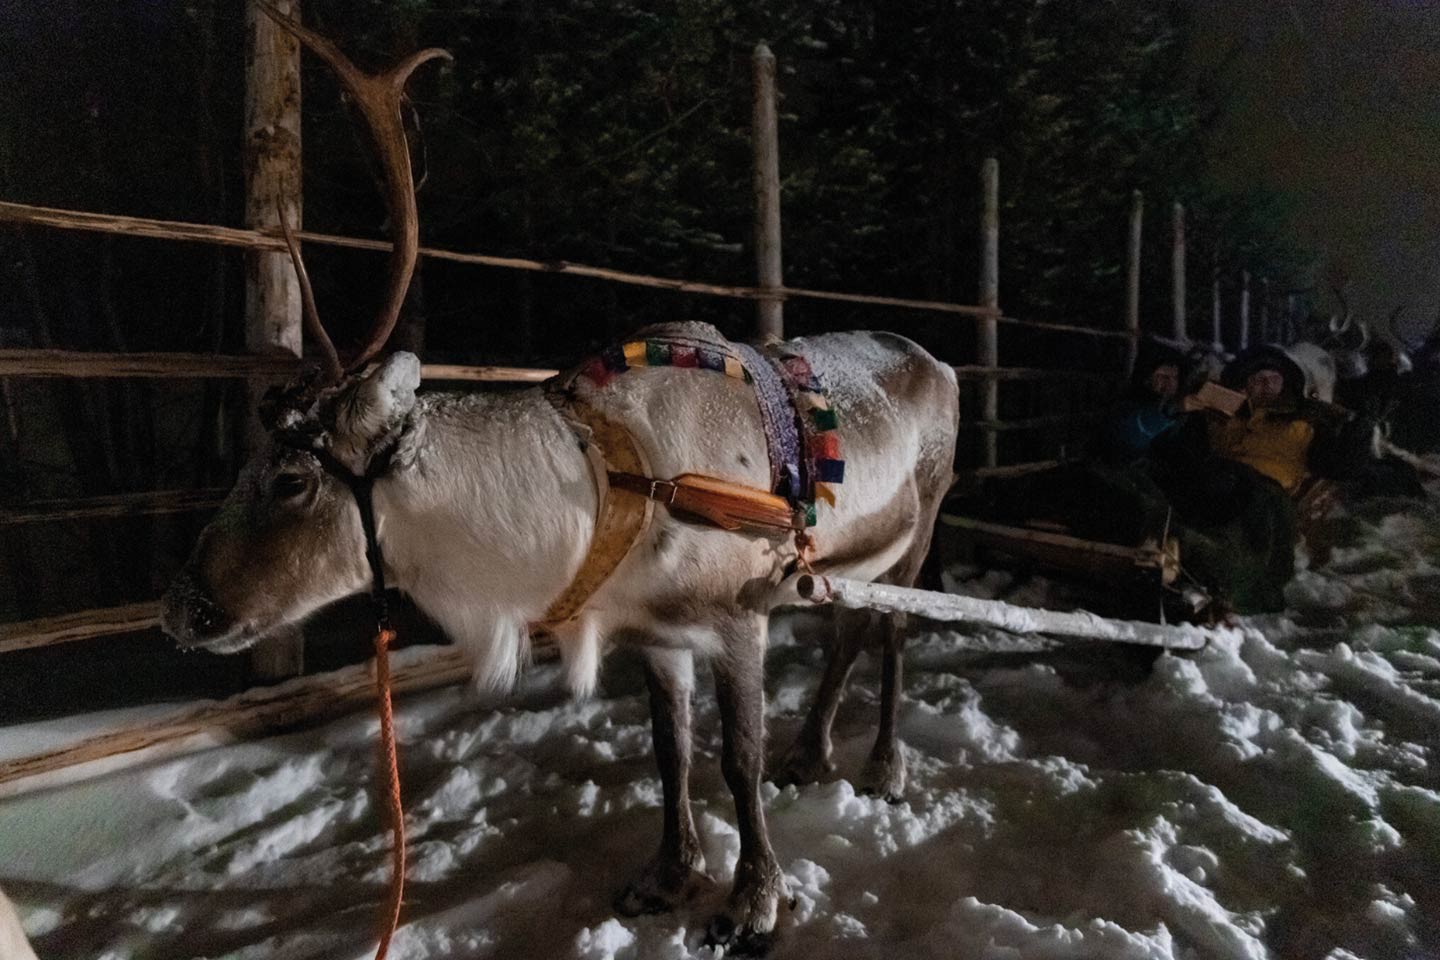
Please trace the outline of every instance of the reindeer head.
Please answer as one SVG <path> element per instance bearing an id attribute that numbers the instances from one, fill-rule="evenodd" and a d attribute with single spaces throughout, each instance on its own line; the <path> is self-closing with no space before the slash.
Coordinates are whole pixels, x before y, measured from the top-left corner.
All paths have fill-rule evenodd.
<path id="1" fill-rule="evenodd" d="M 397 352 L 369 373 L 363 368 L 384 346 L 396 322 L 418 255 L 418 214 L 401 111 L 404 84 L 415 68 L 430 59 L 450 56 L 438 48 L 420 51 L 385 73 L 373 76 L 360 72 L 333 44 L 263 4 L 262 9 L 331 66 L 368 124 L 384 170 L 394 239 L 386 299 L 360 350 L 343 363 L 320 322 L 297 242 L 282 216 L 281 226 L 300 281 L 306 329 L 321 350 L 322 368 L 266 398 L 260 412 L 269 434 L 266 444 L 243 469 L 232 492 L 202 534 L 190 560 L 162 600 L 162 625 L 180 644 L 229 653 L 243 649 L 284 624 L 296 622 L 322 606 L 363 588 L 370 578 L 359 511 L 348 479 L 372 473 L 420 433 L 414 414 L 421 365 L 413 354 Z"/>
<path id="2" fill-rule="evenodd" d="M 395 353 L 368 375 L 351 377 L 310 397 L 282 396 L 263 409 L 271 429 L 266 445 L 245 465 L 233 490 L 201 535 L 190 560 L 165 595 L 162 606 L 163 627 L 181 644 L 230 653 L 247 647 L 281 625 L 298 621 L 325 605 L 364 588 L 370 577 L 358 507 L 344 473 L 359 477 L 398 454 L 403 459 L 421 427 L 414 417 L 420 365 L 413 353 Z"/>

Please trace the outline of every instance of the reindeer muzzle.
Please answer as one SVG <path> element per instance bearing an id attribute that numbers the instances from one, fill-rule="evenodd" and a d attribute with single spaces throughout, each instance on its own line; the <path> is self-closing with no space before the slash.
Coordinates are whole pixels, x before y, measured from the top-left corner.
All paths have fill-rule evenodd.
<path id="1" fill-rule="evenodd" d="M 194 571 L 188 568 L 178 575 L 166 592 L 161 603 L 161 627 L 183 648 L 213 648 L 220 652 L 229 652 L 235 641 L 236 622 L 211 596 L 208 589 Z"/>

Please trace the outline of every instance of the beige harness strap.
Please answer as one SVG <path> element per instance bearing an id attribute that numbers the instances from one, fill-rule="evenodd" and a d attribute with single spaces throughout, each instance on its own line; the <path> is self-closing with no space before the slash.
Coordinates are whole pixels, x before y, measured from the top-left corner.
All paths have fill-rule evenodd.
<path id="1" fill-rule="evenodd" d="M 582 402 L 564 405 L 563 414 L 588 428 L 592 436 L 585 446 L 595 481 L 598 506 L 594 535 L 581 567 L 570 584 L 553 602 L 536 626 L 552 627 L 573 619 L 590 598 L 628 556 L 652 518 L 655 502 L 644 497 L 611 496 L 608 480 L 609 469 L 644 475 L 649 473 L 648 463 L 628 430 L 604 417 Z"/>
<path id="2" fill-rule="evenodd" d="M 629 430 L 581 402 L 566 402 L 558 393 L 550 395 L 561 415 L 588 429 L 590 435 L 583 445 L 594 477 L 598 506 L 594 535 L 577 575 L 532 627 L 541 630 L 552 629 L 573 619 L 632 551 L 652 519 L 655 503 L 663 503 L 672 511 L 732 531 L 745 530 L 763 535 L 789 534 L 804 535 L 804 519 L 784 497 L 703 475 L 686 474 L 669 481 L 651 479 L 649 464 Z"/>

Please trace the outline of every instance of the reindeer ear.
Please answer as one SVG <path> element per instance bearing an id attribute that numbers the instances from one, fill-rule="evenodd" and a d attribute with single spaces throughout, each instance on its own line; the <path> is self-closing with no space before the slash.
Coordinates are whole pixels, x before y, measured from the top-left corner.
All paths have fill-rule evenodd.
<path id="1" fill-rule="evenodd" d="M 344 393 L 335 409 L 335 432 L 353 443 L 372 442 L 383 438 L 401 426 L 415 405 L 415 392 L 421 380 L 420 362 L 414 354 L 402 351 L 391 354 L 377 369 Z"/>

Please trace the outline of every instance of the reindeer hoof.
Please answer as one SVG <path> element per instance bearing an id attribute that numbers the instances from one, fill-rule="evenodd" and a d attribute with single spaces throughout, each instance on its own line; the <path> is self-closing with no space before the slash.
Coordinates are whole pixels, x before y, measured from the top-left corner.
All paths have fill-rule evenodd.
<path id="1" fill-rule="evenodd" d="M 834 772 L 836 767 L 827 755 L 815 751 L 802 749 L 797 746 L 789 751 L 773 779 L 779 786 L 794 785 L 802 785 L 820 782 Z"/>
<path id="2" fill-rule="evenodd" d="M 764 957 L 774 945 L 776 937 L 774 931 L 763 932 L 747 931 L 737 927 L 733 919 L 726 914 L 718 914 L 709 925 L 703 942 L 704 946 L 720 950 L 725 956 L 746 957 Z"/>
<path id="3" fill-rule="evenodd" d="M 742 859 L 737 865 L 735 882 L 726 913 L 716 916 L 707 928 L 705 945 L 722 949 L 726 956 L 763 956 L 775 942 L 780 903 L 790 900 L 783 875 L 773 860 L 749 863 Z"/>
<path id="4" fill-rule="evenodd" d="M 657 859 L 646 866 L 639 877 L 629 883 L 616 897 L 612 905 L 618 914 L 628 917 L 665 913 L 693 900 L 702 892 L 712 887 L 714 882 L 703 871 L 703 861 L 698 868 L 680 863 L 662 863 Z"/>
<path id="5" fill-rule="evenodd" d="M 861 778 L 861 792 L 867 795 L 878 796 L 893 804 L 902 801 L 908 782 L 908 772 L 902 749 L 897 746 L 895 753 L 881 757 L 872 756 L 867 762 Z"/>

